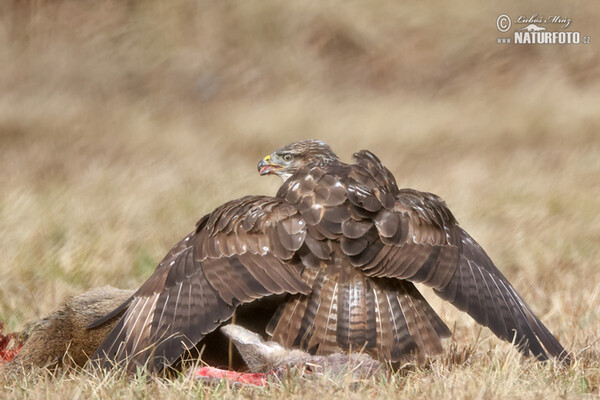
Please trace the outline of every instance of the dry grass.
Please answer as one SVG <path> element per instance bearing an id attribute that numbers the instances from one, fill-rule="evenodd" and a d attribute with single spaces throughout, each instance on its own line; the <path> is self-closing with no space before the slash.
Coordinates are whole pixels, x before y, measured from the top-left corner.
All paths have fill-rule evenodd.
<path id="1" fill-rule="evenodd" d="M 591 0 L 569 8 L 560 2 L 509 2 L 502 8 L 462 4 L 427 6 L 419 2 L 377 1 L 377 6 L 333 1 L 312 4 L 271 1 L 256 2 L 152 1 L 143 2 L 73 0 L 11 1 L 0 4 L 0 254 L 0 318 L 10 330 L 20 330 L 26 321 L 45 315 L 67 296 L 104 283 L 130 289 L 141 283 L 172 244 L 188 232 L 199 217 L 226 200 L 252 193 L 274 193 L 279 182 L 257 176 L 255 168 L 260 156 L 298 138 L 317 137 L 329 142 L 346 161 L 356 149 L 370 148 L 391 168 L 401 186 L 434 192 L 444 197 L 463 226 L 482 244 L 550 329 L 579 360 L 569 371 L 524 360 L 486 331 L 465 364 L 450 361 L 474 343 L 480 329 L 467 317 L 432 297 L 433 305 L 450 325 L 456 320 L 456 344 L 447 343 L 448 352 L 427 368 L 400 373 L 387 382 L 369 381 L 350 384 L 347 377 L 309 382 L 293 379 L 261 389 L 203 385 L 184 376 L 172 381 L 89 376 L 81 372 L 2 382 L 1 398 L 186 398 L 190 397 L 345 398 L 383 397 L 544 398 L 600 395 L 600 268 L 600 79 L 597 23 L 600 11 Z M 501 12 L 512 15 L 559 12 L 573 19 L 572 29 L 593 36 L 589 46 L 503 46 L 496 44 L 496 18 Z"/>

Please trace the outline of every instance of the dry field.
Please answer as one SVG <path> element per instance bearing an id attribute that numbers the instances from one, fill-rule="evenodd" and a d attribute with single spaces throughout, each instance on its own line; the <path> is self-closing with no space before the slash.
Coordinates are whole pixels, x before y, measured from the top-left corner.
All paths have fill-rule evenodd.
<path id="1" fill-rule="evenodd" d="M 454 342 L 446 342 L 447 353 L 422 368 L 404 370 L 389 379 L 351 382 L 349 377 L 325 377 L 315 382 L 292 378 L 260 389 L 205 385 L 186 376 L 171 380 L 89 375 L 85 373 L 33 374 L 17 381 L 0 379 L 0 399 L 257 397 L 286 399 L 335 398 L 567 398 L 600 396 L 600 28 L 600 9 L 594 0 L 566 3 L 555 1 L 507 2 L 501 7 L 484 4 L 474 7 L 463 1 L 433 5 L 385 0 L 372 2 L 190 1 L 7 0 L 0 3 L 0 316 L 7 331 L 21 330 L 26 322 L 45 315 L 68 296 L 102 284 L 133 289 L 146 279 L 169 247 L 186 234 L 201 216 L 226 200 L 249 194 L 274 194 L 280 182 L 275 178 L 259 178 L 255 167 L 260 158 L 275 148 L 301 138 L 319 138 L 329 143 L 345 161 L 359 148 L 373 150 L 394 173 L 400 186 L 433 192 L 444 197 L 460 222 L 482 245 L 562 344 L 575 355 L 575 363 L 569 370 L 523 358 L 484 329 L 476 342 L 480 329 L 467 317 L 423 291 L 450 327 L 456 326 Z M 592 37 L 591 45 L 497 45 L 496 17 L 502 15 L 558 14 L 572 18 L 571 29 Z M 456 362 L 461 353 L 469 353 L 464 362 Z"/>

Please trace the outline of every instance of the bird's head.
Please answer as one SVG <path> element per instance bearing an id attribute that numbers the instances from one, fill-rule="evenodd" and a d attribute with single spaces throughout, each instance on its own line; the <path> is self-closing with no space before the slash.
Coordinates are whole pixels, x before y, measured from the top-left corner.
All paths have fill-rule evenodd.
<path id="1" fill-rule="evenodd" d="M 275 174 L 282 178 L 284 182 L 295 173 L 304 167 L 310 164 L 326 164 L 340 160 L 327 144 L 319 140 L 310 139 L 296 142 L 280 148 L 263 158 L 258 164 L 258 170 L 260 175 Z"/>

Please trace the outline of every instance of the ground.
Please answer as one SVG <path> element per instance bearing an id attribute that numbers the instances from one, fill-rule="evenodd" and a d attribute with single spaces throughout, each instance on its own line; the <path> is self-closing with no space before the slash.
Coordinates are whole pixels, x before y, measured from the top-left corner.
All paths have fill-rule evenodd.
<path id="1" fill-rule="evenodd" d="M 393 171 L 400 186 L 436 193 L 445 199 L 462 226 L 478 241 L 559 340 L 575 357 L 575 365 L 565 370 L 523 358 L 469 318 L 423 291 L 456 335 L 444 345 L 448 351 L 425 368 L 404 370 L 387 381 L 348 382 L 349 377 L 326 377 L 315 383 L 294 378 L 259 389 L 206 385 L 183 376 L 173 381 L 100 377 L 80 372 L 2 382 L 1 398 L 186 398 L 197 397 L 336 398 L 449 396 L 453 398 L 555 398 L 600 395 L 600 267 L 600 94 L 599 8 L 590 0 L 571 6 L 557 1 L 507 2 L 502 8 L 463 2 L 433 5 L 382 0 L 373 5 L 357 2 L 328 1 L 311 4 L 271 1 L 256 2 L 148 1 L 142 3 L 118 1 L 43 0 L 39 1 L 8 1 L 0 5 L 0 209 L 0 318 L 6 330 L 17 331 L 28 321 L 45 315 L 70 295 L 104 284 L 133 289 L 146 279 L 168 249 L 191 230 L 198 219 L 224 201 L 249 194 L 274 194 L 280 182 L 274 177 L 258 177 L 256 163 L 277 147 L 298 139 L 317 138 L 327 141 L 346 162 L 354 151 L 370 148 Z M 497 16 L 558 13 L 572 19 L 570 29 L 592 37 L 589 45 L 498 45 Z M 464 364 L 453 359 L 463 352 L 470 354 Z"/>

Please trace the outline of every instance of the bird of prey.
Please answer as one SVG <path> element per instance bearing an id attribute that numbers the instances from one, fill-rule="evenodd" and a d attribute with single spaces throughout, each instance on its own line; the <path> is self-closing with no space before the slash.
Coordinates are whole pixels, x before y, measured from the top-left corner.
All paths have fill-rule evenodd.
<path id="1" fill-rule="evenodd" d="M 444 201 L 436 195 L 409 189 L 399 189 L 392 174 L 373 153 L 365 150 L 354 153 L 352 164 L 343 163 L 326 143 L 316 140 L 304 140 L 279 148 L 258 163 L 259 175 L 276 174 L 284 181 L 276 196 L 248 196 L 225 203 L 200 219 L 194 230 L 170 250 L 150 277 L 129 300 L 93 325 L 98 325 L 125 312 L 120 320 L 95 353 L 93 359 L 105 366 L 123 362 L 159 369 L 169 365 L 231 317 L 238 306 L 268 296 L 287 294 L 266 328 L 273 340 L 288 348 L 300 348 L 317 355 L 343 351 L 364 351 L 384 361 L 399 361 L 408 354 L 430 355 L 442 351 L 441 340 L 452 333 L 413 285 L 416 281 L 431 287 L 436 294 L 467 313 L 502 339 L 516 343 L 522 352 L 544 360 L 550 357 L 568 358 L 564 349 L 471 236 L 460 227 Z"/>

